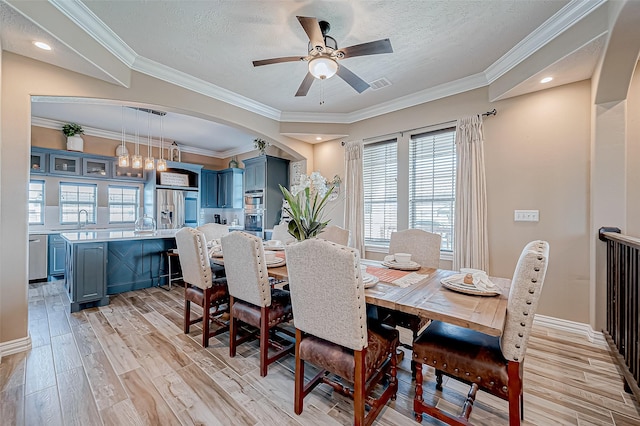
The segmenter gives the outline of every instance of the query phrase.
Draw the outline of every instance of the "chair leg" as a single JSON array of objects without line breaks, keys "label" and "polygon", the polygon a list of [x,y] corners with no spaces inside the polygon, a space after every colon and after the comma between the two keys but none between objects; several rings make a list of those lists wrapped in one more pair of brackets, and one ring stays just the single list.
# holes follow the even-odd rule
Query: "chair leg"
[{"label": "chair leg", "polygon": [[[420,403],[422,403],[423,399],[423,386],[422,363],[416,363],[416,381],[415,379],[416,385],[415,394],[414,399]],[[422,413],[415,412],[415,420],[418,422],[422,422]],[[416,405],[414,403],[414,408]]]},{"label": "chair leg", "polygon": [[365,363],[367,348],[364,348],[360,351],[354,351],[355,366],[354,385],[354,392],[353,396],[354,402],[354,426],[363,426],[365,422]]},{"label": "chair leg", "polygon": [[508,380],[508,390],[509,412],[509,426],[519,426],[521,418],[521,410],[522,384],[522,379],[520,375],[520,362],[509,361],[507,366]]},{"label": "chair leg", "polygon": [[297,415],[301,414],[303,410],[304,390],[304,362],[300,356],[300,351],[299,347],[302,339],[302,331],[296,329],[295,358],[295,384],[294,407],[294,411]]},{"label": "chair leg", "polygon": [[212,289],[208,288],[204,290],[203,309],[203,337],[202,346],[206,348],[209,346],[210,324],[210,304],[211,290]]},{"label": "chair leg", "polygon": [[229,311],[230,315],[229,324],[229,330],[230,340],[229,345],[230,357],[235,357],[236,353],[236,343],[237,325],[237,321],[233,314],[233,309],[234,299],[231,295],[229,298]]},{"label": "chair leg", "polygon": [[260,376],[264,378],[267,374],[268,364],[269,334],[268,320],[269,316],[269,307],[261,307],[260,332]]},{"label": "chair leg", "polygon": [[188,334],[190,330],[190,306],[191,302],[190,301],[185,299],[184,312],[184,334]]},{"label": "chair leg", "polygon": [[397,396],[398,383],[397,380],[397,355],[395,350],[391,357],[391,362],[390,375],[389,386],[391,386],[393,390],[391,396],[391,400],[395,401]]}]

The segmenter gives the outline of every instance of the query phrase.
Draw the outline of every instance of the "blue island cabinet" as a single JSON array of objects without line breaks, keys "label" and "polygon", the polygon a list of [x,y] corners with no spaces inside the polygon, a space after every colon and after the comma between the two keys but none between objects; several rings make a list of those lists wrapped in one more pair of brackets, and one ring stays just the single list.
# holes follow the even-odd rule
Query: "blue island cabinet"
[{"label": "blue island cabinet", "polygon": [[105,306],[110,302],[106,292],[106,280],[107,242],[89,242],[80,244],[66,244],[65,271],[65,286],[69,296],[71,312],[76,312],[87,307],[96,306]]}]

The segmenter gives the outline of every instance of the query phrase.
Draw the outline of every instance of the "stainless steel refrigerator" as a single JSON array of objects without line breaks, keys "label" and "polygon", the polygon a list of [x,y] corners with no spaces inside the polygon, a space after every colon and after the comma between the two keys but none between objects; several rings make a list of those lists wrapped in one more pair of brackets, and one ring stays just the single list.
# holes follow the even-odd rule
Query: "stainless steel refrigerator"
[{"label": "stainless steel refrigerator", "polygon": [[194,191],[165,189],[156,189],[156,224],[158,229],[177,229],[186,226],[196,227],[198,223],[197,204],[198,191]]}]

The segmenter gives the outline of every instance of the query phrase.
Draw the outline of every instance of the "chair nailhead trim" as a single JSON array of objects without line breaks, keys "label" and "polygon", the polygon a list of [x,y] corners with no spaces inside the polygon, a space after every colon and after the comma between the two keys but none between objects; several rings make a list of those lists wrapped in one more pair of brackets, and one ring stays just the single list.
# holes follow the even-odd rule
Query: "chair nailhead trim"
[{"label": "chair nailhead trim", "polygon": [[445,368],[447,368],[447,364],[445,362],[442,367]]},{"label": "chair nailhead trim", "polygon": [[537,283],[537,279],[536,278],[532,278],[531,281],[533,283]]},{"label": "chair nailhead trim", "polygon": [[493,382],[492,380],[490,383],[490,386],[494,386],[495,384],[494,380]]},{"label": "chair nailhead trim", "polygon": [[533,289],[529,289],[529,293],[532,294],[534,294],[535,290]]},{"label": "chair nailhead trim", "polygon": [[468,372],[465,373],[466,376],[470,376],[470,373]]},{"label": "chair nailhead trim", "polygon": [[526,312],[523,312],[523,314],[524,316],[528,316],[528,312],[524,311]]},{"label": "chair nailhead trim", "polygon": [[523,333],[518,333],[519,338],[520,337],[523,337]]},{"label": "chair nailhead trim", "polygon": [[460,369],[456,368],[455,367],[454,372],[458,373],[456,372],[459,372],[459,370]]},{"label": "chair nailhead trim", "polygon": [[519,324],[523,327],[524,327],[527,325],[523,322],[522,322]]},{"label": "chair nailhead trim", "polygon": [[521,346],[520,344],[515,344],[515,347],[519,349]]},{"label": "chair nailhead trim", "polygon": [[531,305],[532,303],[533,302],[529,300],[527,301],[526,302],[527,305]]},{"label": "chair nailhead trim", "polygon": [[507,386],[503,386],[502,388],[503,392],[508,392],[508,390]]}]

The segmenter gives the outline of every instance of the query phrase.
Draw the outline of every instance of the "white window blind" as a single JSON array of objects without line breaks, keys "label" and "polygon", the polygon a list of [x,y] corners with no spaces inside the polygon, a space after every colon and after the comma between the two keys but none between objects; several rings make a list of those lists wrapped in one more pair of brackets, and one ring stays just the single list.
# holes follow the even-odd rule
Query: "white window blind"
[{"label": "white window blind", "polygon": [[136,213],[138,208],[139,188],[137,187],[119,186],[108,186],[109,219],[109,223],[133,223],[136,219]]},{"label": "white window blind", "polygon": [[365,244],[380,245],[388,244],[391,232],[396,231],[397,225],[397,139],[364,145],[363,158],[364,210],[365,234]]},{"label": "white window blind", "polygon": [[[93,184],[82,184],[60,183],[60,194],[59,198],[60,208],[60,224],[67,224],[78,223],[79,212],[83,210],[87,212],[87,223],[96,223],[96,214],[97,204],[96,199],[97,187]],[[84,213],[80,219],[84,222]]]},{"label": "white window blind", "polygon": [[44,213],[45,199],[44,194],[45,182],[41,180],[31,180],[29,184],[28,207],[28,224],[44,224]]},{"label": "white window blind", "polygon": [[409,228],[416,228],[442,235],[442,241],[441,250],[446,251],[452,251],[453,245],[453,235],[455,192],[456,158],[455,141],[455,129],[451,128],[412,136],[409,143]]}]

